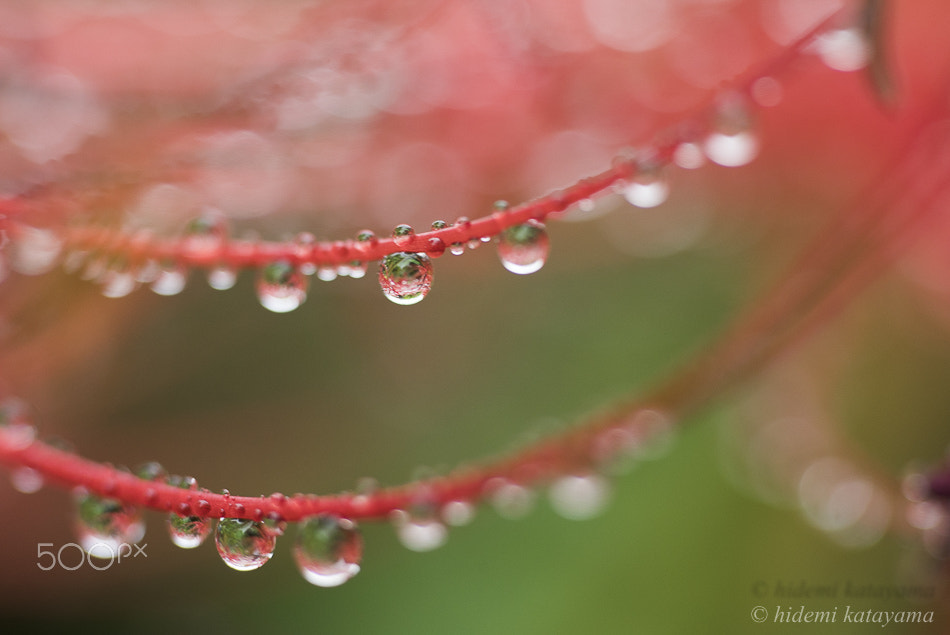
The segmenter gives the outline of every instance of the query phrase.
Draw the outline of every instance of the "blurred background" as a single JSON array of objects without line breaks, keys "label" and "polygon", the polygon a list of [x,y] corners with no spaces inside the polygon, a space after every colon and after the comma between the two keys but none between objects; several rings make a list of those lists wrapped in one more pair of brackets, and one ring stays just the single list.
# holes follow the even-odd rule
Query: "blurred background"
[{"label": "blurred background", "polygon": [[[0,289],[0,377],[7,391],[29,402],[41,436],[65,438],[88,458],[132,466],[152,459],[210,489],[247,494],[350,491],[365,476],[387,486],[507,453],[646,389],[708,346],[735,315],[754,300],[834,214],[886,170],[915,120],[946,93],[946,6],[936,0],[887,7],[887,43],[901,105],[890,112],[876,101],[862,68],[862,43],[807,52],[759,87],[752,114],[760,154],[750,166],[669,170],[670,200],[655,209],[635,209],[614,193],[549,224],[551,255],[542,271],[523,277],[504,271],[491,244],[436,259],[433,292],[417,307],[394,306],[381,295],[374,277],[311,282],[307,302],[286,316],[264,311],[254,295],[254,272],[243,272],[231,291],[209,289],[200,270],[174,298],[141,289],[122,299],[104,298],[96,284],[58,270],[38,277],[9,272]],[[175,236],[190,218],[211,207],[227,215],[234,235],[279,240],[307,230],[322,240],[346,239],[365,227],[383,236],[403,221],[422,231],[433,221],[486,215],[497,198],[521,203],[608,167],[614,154],[647,146],[656,134],[712,101],[727,81],[758,66],[843,3],[806,1],[590,0],[547,2],[124,2],[0,2],[0,196],[30,200],[40,225],[91,221]],[[334,633],[786,632],[787,625],[752,621],[753,607],[829,610],[938,610],[929,627],[890,626],[898,633],[943,632],[950,617],[939,609],[946,575],[930,544],[885,533],[889,520],[906,513],[869,488],[941,461],[947,441],[950,291],[943,227],[938,227],[839,319],[767,373],[689,418],[662,451],[616,475],[610,505],[597,519],[579,522],[559,518],[539,491],[532,513],[513,521],[484,506],[438,550],[417,555],[400,546],[390,526],[366,523],[363,571],[340,589],[313,588],[297,574],[291,556],[292,528],[262,570],[242,574],[225,568],[210,542],[190,552],[170,544],[161,514],[146,512],[148,556],[100,570],[38,570],[36,544],[74,541],[71,496],[51,486],[29,496],[0,483],[0,506],[7,518],[0,583],[4,621],[18,629],[117,632],[311,630]],[[881,595],[909,585],[918,591],[901,600]],[[868,626],[836,623],[833,632],[865,632]],[[816,586],[834,591],[819,598],[799,596]]]}]

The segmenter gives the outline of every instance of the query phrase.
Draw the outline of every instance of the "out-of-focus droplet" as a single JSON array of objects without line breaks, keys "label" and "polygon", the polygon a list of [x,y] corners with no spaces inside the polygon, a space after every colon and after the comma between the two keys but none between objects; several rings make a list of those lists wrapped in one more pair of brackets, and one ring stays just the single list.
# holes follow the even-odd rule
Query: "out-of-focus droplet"
[{"label": "out-of-focus droplet", "polygon": [[289,261],[280,260],[271,263],[261,268],[257,283],[257,295],[262,306],[274,312],[281,313],[292,311],[300,306],[305,300],[307,296],[308,281]]},{"label": "out-of-focus droplet", "polygon": [[768,107],[773,107],[778,105],[783,99],[783,88],[780,82],[772,76],[763,76],[754,81],[751,87],[751,95],[755,102],[761,106]]},{"label": "out-of-focus droplet", "polygon": [[441,508],[441,515],[443,519],[448,525],[455,526],[463,526],[471,523],[475,516],[475,507],[470,501],[456,500],[448,503]]},{"label": "out-of-focus droplet", "polygon": [[381,287],[385,296],[393,302],[402,305],[411,305],[420,302],[431,289],[433,276],[432,264],[430,258],[425,253],[401,252],[386,255],[380,263],[378,278]]},{"label": "out-of-focus droplet", "polygon": [[728,95],[722,99],[718,107],[711,130],[704,142],[703,148],[707,157],[714,162],[725,167],[736,167],[748,164],[758,155],[759,142],[752,130],[751,116],[745,98],[738,95]]},{"label": "out-of-focus droplet", "polygon": [[182,244],[184,251],[199,257],[211,257],[220,256],[226,246],[229,232],[227,220],[223,214],[217,210],[206,210],[204,213],[188,222],[185,228]]},{"label": "out-of-focus droplet", "polygon": [[268,562],[273,555],[276,544],[276,536],[266,529],[262,522],[257,522],[245,519],[227,518],[221,518],[218,523],[215,534],[215,541],[218,552],[225,564],[233,569],[240,571],[251,571],[259,568]]},{"label": "out-of-focus droplet", "polygon": [[44,486],[44,478],[40,472],[30,467],[19,467],[12,470],[11,475],[11,481],[15,489],[20,492],[26,494],[31,494],[39,491]]},{"label": "out-of-focus droplet", "polygon": [[486,486],[490,502],[498,514],[503,517],[512,520],[523,518],[534,509],[535,495],[533,490],[520,484],[502,479],[492,479]]},{"label": "out-of-focus droplet", "polygon": [[336,267],[332,266],[322,266],[317,268],[316,272],[316,276],[319,280],[327,282],[335,280],[339,275]]},{"label": "out-of-focus droplet", "polygon": [[854,28],[830,30],[819,35],[814,43],[815,49],[823,62],[831,69],[846,72],[861,70],[867,66],[871,57],[871,47],[867,39],[858,28]]},{"label": "out-of-focus droplet", "polygon": [[349,277],[356,279],[360,279],[364,277],[367,271],[367,263],[358,261],[352,261],[349,266]]},{"label": "out-of-focus droplet", "polygon": [[62,240],[51,230],[25,226],[19,226],[10,247],[10,265],[17,272],[27,275],[38,275],[46,273],[55,267],[62,248]]},{"label": "out-of-focus droplet", "polygon": [[209,518],[194,516],[181,516],[172,512],[167,519],[168,531],[173,544],[184,549],[192,549],[201,545],[211,532],[212,524]]},{"label": "out-of-focus droplet", "polygon": [[159,295],[168,296],[176,295],[184,289],[187,281],[187,269],[183,266],[173,263],[169,263],[162,266],[157,276],[151,284],[152,291]]},{"label": "out-of-focus droplet", "polygon": [[93,495],[81,489],[76,496],[78,507],[77,533],[81,547],[91,556],[107,559],[117,556],[122,543],[135,544],[144,537],[145,529],[139,509],[116,500]]},{"label": "out-of-focus droplet", "polygon": [[298,528],[294,548],[294,558],[303,577],[312,584],[322,587],[333,587],[341,585],[359,572],[363,548],[362,536],[356,524],[351,520],[329,515],[321,515],[304,521]]},{"label": "out-of-focus droplet", "polygon": [[167,477],[167,473],[163,466],[159,463],[154,461],[150,461],[142,464],[136,467],[133,473],[139,478],[149,481],[156,481],[163,480]]},{"label": "out-of-focus droplet", "polygon": [[544,224],[536,220],[530,220],[525,223],[511,227],[501,232],[497,248],[499,257],[504,267],[509,271],[516,274],[529,274],[537,271],[544,266],[549,250],[549,241]]},{"label": "out-of-focus droplet", "polygon": [[449,250],[451,254],[456,256],[464,254],[465,248],[464,244],[460,242],[455,242],[450,245]]},{"label": "out-of-focus droplet", "polygon": [[394,523],[399,540],[408,549],[418,552],[425,552],[433,550],[444,545],[448,537],[448,530],[442,522],[432,517],[414,517],[404,512],[394,515]]},{"label": "out-of-focus droplet", "polygon": [[567,475],[559,478],[551,484],[548,493],[552,506],[557,513],[565,518],[575,520],[582,520],[591,518],[599,514],[605,507],[609,498],[610,485],[606,479],[596,474],[586,475]]},{"label": "out-of-focus droplet", "polygon": [[230,289],[236,284],[237,278],[237,271],[233,268],[227,265],[223,265],[212,268],[208,273],[208,283],[210,287],[216,290],[226,290]]},{"label": "out-of-focus droplet", "polygon": [[400,224],[395,227],[392,233],[393,239],[395,244],[400,247],[404,247],[407,246],[415,235],[415,233],[412,227],[406,224]]},{"label": "out-of-focus droplet", "polygon": [[127,296],[135,290],[138,285],[138,283],[132,273],[126,267],[114,267],[105,271],[102,277],[102,295],[108,298],[119,298]]},{"label": "out-of-focus droplet", "polygon": [[642,208],[651,208],[659,206],[667,200],[670,190],[669,184],[658,168],[645,167],[630,180],[621,187],[621,192],[626,201],[635,206]]}]

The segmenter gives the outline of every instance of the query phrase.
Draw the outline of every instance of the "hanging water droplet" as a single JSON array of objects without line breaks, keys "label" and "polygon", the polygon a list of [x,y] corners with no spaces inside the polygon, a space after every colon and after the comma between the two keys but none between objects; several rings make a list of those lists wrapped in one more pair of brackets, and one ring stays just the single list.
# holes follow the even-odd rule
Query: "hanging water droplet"
[{"label": "hanging water droplet", "polygon": [[314,275],[317,271],[317,265],[312,261],[314,247],[317,243],[316,238],[311,232],[300,232],[294,237],[293,241],[294,251],[299,263],[298,267],[300,272],[304,275]]},{"label": "hanging water droplet", "polygon": [[116,298],[125,297],[135,290],[138,284],[133,275],[126,266],[119,266],[113,267],[104,272],[101,278],[102,284],[102,294],[108,298]]},{"label": "hanging water droplet", "polygon": [[151,284],[152,291],[159,295],[168,296],[172,296],[178,294],[184,289],[187,279],[187,270],[183,266],[173,263],[167,263],[161,267],[157,276]]},{"label": "hanging water droplet", "polygon": [[621,192],[624,198],[632,205],[642,208],[651,208],[659,206],[667,200],[670,190],[669,182],[663,177],[660,168],[643,162],[638,168],[637,174],[628,182],[621,187]]},{"label": "hanging water droplet", "polygon": [[814,43],[815,49],[823,62],[831,69],[846,72],[856,71],[865,68],[870,61],[872,52],[870,44],[859,28],[853,28],[828,30],[817,37]]},{"label": "hanging water droplet", "polygon": [[236,284],[237,278],[237,271],[231,267],[226,265],[222,265],[211,269],[208,273],[208,283],[210,287],[216,290],[226,290],[230,289]]},{"label": "hanging water droplet", "polygon": [[718,109],[713,129],[704,141],[704,152],[709,159],[720,165],[727,167],[736,167],[744,165],[752,161],[758,153],[759,146],[757,138],[751,130],[751,117],[743,97],[736,95],[724,97]]},{"label": "hanging water droplet", "polygon": [[79,490],[76,496],[78,511],[77,532],[80,544],[89,555],[100,558],[112,558],[116,556],[120,547],[124,543],[135,544],[144,537],[145,529],[139,509],[116,500],[93,495],[83,490]]},{"label": "hanging water droplet", "polygon": [[431,260],[425,253],[397,252],[385,256],[380,263],[378,278],[384,295],[394,303],[402,305],[411,305],[420,302],[431,289],[433,276]]},{"label": "hanging water droplet", "polygon": [[260,271],[257,283],[257,292],[260,303],[266,308],[274,312],[281,313],[288,312],[297,308],[303,303],[307,296],[308,281],[289,261],[279,260],[264,266]]},{"label": "hanging water droplet", "polygon": [[456,500],[448,503],[442,507],[441,515],[447,524],[453,526],[463,526],[471,523],[475,515],[475,507],[470,501]]},{"label": "hanging water droplet", "polygon": [[504,267],[509,271],[516,274],[529,274],[537,271],[542,268],[545,263],[549,250],[549,240],[543,223],[536,220],[530,220],[525,223],[508,228],[499,235],[498,254]]},{"label": "hanging water droplet", "polygon": [[208,208],[204,213],[188,222],[185,228],[182,245],[185,252],[201,257],[212,257],[220,254],[225,248],[229,234],[227,220],[220,211]]},{"label": "hanging water droplet", "polygon": [[532,490],[522,485],[502,479],[492,479],[486,486],[490,502],[498,514],[505,518],[513,520],[522,518],[534,509],[535,495]]},{"label": "hanging water droplet", "polygon": [[210,519],[197,516],[181,516],[172,512],[167,519],[168,531],[173,544],[184,549],[191,549],[200,546],[211,532],[212,527]]},{"label": "hanging water droplet", "polygon": [[48,272],[55,266],[62,247],[62,241],[53,231],[49,230],[22,225],[18,227],[10,246],[10,265],[17,272],[27,275],[38,275]]},{"label": "hanging water droplet", "polygon": [[338,276],[338,272],[336,267],[332,266],[322,266],[317,268],[316,275],[319,280],[328,282],[335,280]]},{"label": "hanging water droplet", "polygon": [[267,530],[262,523],[244,519],[228,518],[221,518],[218,523],[215,534],[215,541],[218,552],[226,565],[238,571],[251,571],[259,568],[268,562],[272,556],[276,545],[276,536]]},{"label": "hanging water droplet", "polygon": [[684,169],[697,169],[703,166],[706,158],[702,148],[697,143],[689,142],[684,142],[677,145],[673,153],[673,160],[675,164]]},{"label": "hanging water droplet", "polygon": [[448,537],[448,531],[444,524],[432,517],[413,517],[405,512],[400,511],[393,515],[393,520],[399,541],[408,549],[418,552],[425,552],[433,550],[444,545]]},{"label": "hanging water droplet", "polygon": [[161,273],[162,269],[155,260],[149,259],[134,268],[134,276],[136,281],[143,284],[150,284],[156,281]]},{"label": "hanging water droplet", "polygon": [[367,269],[367,265],[365,262],[355,261],[351,261],[349,268],[349,276],[354,279],[360,279],[364,277],[366,273]]},{"label": "hanging water droplet", "polygon": [[464,244],[460,242],[455,242],[450,245],[449,250],[451,254],[456,256],[464,254],[465,248]]},{"label": "hanging water droplet", "polygon": [[11,472],[11,481],[14,488],[18,491],[25,494],[31,494],[40,490],[44,484],[44,478],[40,472],[30,467],[18,467]]},{"label": "hanging water droplet", "polygon": [[298,526],[293,553],[299,570],[305,579],[312,584],[322,587],[333,587],[341,585],[359,572],[363,546],[362,536],[356,524],[351,520],[329,515],[321,515],[307,520]]},{"label": "hanging water droplet", "polygon": [[473,238],[468,241],[466,245],[469,250],[475,250],[481,245],[481,241],[477,238]]},{"label": "hanging water droplet", "polygon": [[392,234],[394,242],[398,247],[405,247],[410,243],[415,234],[413,228],[406,224],[400,224],[395,227]]},{"label": "hanging water droplet", "polygon": [[601,512],[608,502],[610,489],[608,481],[599,475],[591,474],[587,475],[569,475],[559,478],[552,483],[548,491],[551,503],[556,512],[565,518],[575,520],[582,520],[592,518]]}]

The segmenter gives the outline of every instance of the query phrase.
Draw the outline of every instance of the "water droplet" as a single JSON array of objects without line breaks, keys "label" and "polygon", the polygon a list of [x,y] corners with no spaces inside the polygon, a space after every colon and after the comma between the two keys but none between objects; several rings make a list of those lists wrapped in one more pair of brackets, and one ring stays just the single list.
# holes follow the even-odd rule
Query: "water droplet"
[{"label": "water droplet", "polygon": [[493,208],[495,211],[504,212],[510,210],[510,203],[505,200],[496,200],[493,204]]},{"label": "water droplet", "polygon": [[465,246],[460,242],[455,242],[450,245],[449,250],[451,254],[456,256],[464,254]]},{"label": "water droplet", "polygon": [[217,210],[210,209],[188,222],[185,228],[182,244],[182,248],[188,253],[204,257],[219,255],[225,248],[229,234],[227,220],[222,213]]},{"label": "water droplet", "polygon": [[399,540],[408,549],[418,552],[425,552],[433,550],[444,545],[448,537],[448,531],[444,524],[432,517],[413,517],[404,512],[394,513],[394,522]]},{"label": "water droplet", "polygon": [[137,543],[144,537],[145,527],[138,508],[125,504],[120,501],[90,494],[81,489],[77,494],[78,513],[77,532],[81,546],[91,556],[102,558],[111,558],[116,556],[122,543]]},{"label": "water droplet", "polygon": [[481,241],[477,238],[473,238],[468,241],[466,245],[469,250],[475,250],[481,245]]},{"label": "water droplet", "polygon": [[470,219],[465,216],[461,216],[454,221],[454,226],[464,229],[468,229],[470,227],[471,223]]},{"label": "water droplet", "polygon": [[299,570],[305,579],[312,584],[322,587],[333,587],[341,585],[359,572],[363,548],[362,536],[356,524],[351,520],[328,515],[322,515],[308,519],[300,525],[297,531],[293,554]]},{"label": "water droplet", "polygon": [[269,264],[261,268],[257,283],[257,292],[260,303],[266,308],[274,312],[281,313],[288,312],[297,308],[303,303],[307,296],[308,280],[288,261],[280,260]]},{"label": "water droplet", "polygon": [[22,421],[14,421],[14,422],[0,426],[0,435],[2,435],[3,441],[12,450],[20,450],[28,447],[36,440],[36,431],[35,427]]},{"label": "water droplet", "polygon": [[437,220],[433,222],[431,226],[433,230],[440,230],[445,229],[449,225],[443,220]]},{"label": "water droplet", "polygon": [[332,266],[322,266],[316,269],[316,274],[317,278],[322,281],[329,282],[335,280],[339,275],[336,267]]},{"label": "water droplet", "polygon": [[200,546],[211,532],[212,527],[210,519],[197,516],[181,516],[173,512],[167,519],[168,531],[173,544],[184,549],[191,549]]},{"label": "water droplet", "polygon": [[736,95],[731,95],[724,98],[720,103],[712,130],[705,140],[703,148],[707,157],[714,162],[725,167],[736,167],[745,165],[753,160],[758,153],[759,146],[757,137],[751,132],[751,117],[743,97]]},{"label": "water droplet", "polygon": [[415,234],[413,228],[406,224],[400,224],[395,227],[392,234],[394,242],[398,247],[405,247],[410,243]]},{"label": "water droplet", "polygon": [[352,261],[349,266],[349,271],[348,275],[354,279],[360,279],[364,277],[366,273],[367,269],[367,264],[363,262],[357,261]]},{"label": "water droplet", "polygon": [[167,473],[163,466],[159,463],[153,461],[144,463],[135,468],[134,473],[138,478],[149,481],[154,481],[163,480],[167,477]]},{"label": "water droplet", "polygon": [[312,275],[317,272],[317,266],[312,260],[314,246],[317,244],[316,238],[311,232],[300,232],[294,238],[293,242],[295,254],[298,259],[300,272],[305,275]]},{"label": "water droplet", "polygon": [[356,235],[356,240],[361,243],[375,243],[377,239],[374,232],[370,230],[362,230]]},{"label": "water droplet", "polygon": [[523,518],[534,509],[535,495],[532,490],[522,485],[501,479],[492,479],[486,486],[491,504],[499,515],[505,518],[513,520]]},{"label": "water droplet", "polygon": [[745,165],[752,161],[758,153],[758,140],[749,130],[731,134],[715,132],[708,136],[704,145],[704,150],[709,159],[718,164],[727,167],[737,167]]},{"label": "water droplet", "polygon": [[656,173],[644,173],[638,175],[622,188],[622,195],[630,204],[641,208],[652,208],[660,205],[668,199],[670,189],[668,182]]},{"label": "water droplet", "polygon": [[155,279],[151,284],[152,291],[159,295],[168,296],[172,296],[178,294],[184,289],[187,279],[187,270],[183,266],[172,263],[169,263],[162,266]]},{"label": "water droplet", "polygon": [[161,273],[162,270],[158,263],[154,260],[149,259],[142,263],[134,269],[134,274],[136,281],[145,284],[150,284],[156,281]]},{"label": "water droplet", "polygon": [[44,484],[44,478],[40,472],[30,467],[18,467],[11,472],[11,481],[14,488],[18,491],[25,494],[31,494],[40,490]]},{"label": "water droplet", "polygon": [[673,155],[673,161],[680,167],[686,169],[697,169],[701,167],[705,164],[705,155],[702,148],[698,144],[691,142],[683,142],[676,146]]},{"label": "water droplet", "polygon": [[215,534],[215,541],[218,552],[226,565],[238,571],[251,571],[259,568],[268,562],[272,556],[276,545],[276,537],[264,527],[263,523],[244,519],[228,518],[221,518],[218,523]]},{"label": "water droplet", "polygon": [[543,223],[536,220],[530,220],[525,223],[508,228],[499,235],[498,254],[504,267],[510,272],[518,274],[529,274],[537,271],[542,268],[545,263],[549,250],[549,240]]},{"label": "water droplet", "polygon": [[104,272],[101,278],[102,284],[102,295],[108,298],[118,298],[127,296],[136,289],[138,283],[132,273],[127,268],[111,268]]},{"label": "water droplet", "polygon": [[62,247],[62,242],[56,234],[50,230],[20,225],[11,244],[10,264],[15,271],[27,275],[38,275],[48,272],[55,266]]},{"label": "water droplet", "polygon": [[591,474],[587,475],[569,475],[559,478],[552,483],[548,492],[551,503],[556,512],[565,518],[575,520],[582,520],[592,518],[601,512],[608,502],[610,489],[608,481],[599,475]]},{"label": "water droplet", "polygon": [[433,272],[430,258],[426,254],[409,252],[398,252],[385,256],[380,264],[378,278],[384,295],[394,303],[402,305],[410,305],[415,304],[422,300],[431,289]]},{"label": "water droplet", "polygon": [[865,68],[869,63],[871,56],[871,46],[860,30],[856,28],[830,30],[819,35],[814,44],[815,49],[823,62],[831,69],[846,72],[856,71]]},{"label": "water droplet", "polygon": [[216,290],[226,290],[230,289],[236,284],[237,278],[237,271],[231,267],[226,265],[222,265],[211,269],[208,273],[208,283],[210,287]]},{"label": "water droplet", "polygon": [[479,238],[480,242],[483,243],[487,243],[491,242],[493,236],[487,235]]},{"label": "water droplet", "polygon": [[447,503],[441,510],[441,515],[447,524],[454,526],[463,526],[471,523],[475,515],[475,506],[469,501],[458,500]]}]

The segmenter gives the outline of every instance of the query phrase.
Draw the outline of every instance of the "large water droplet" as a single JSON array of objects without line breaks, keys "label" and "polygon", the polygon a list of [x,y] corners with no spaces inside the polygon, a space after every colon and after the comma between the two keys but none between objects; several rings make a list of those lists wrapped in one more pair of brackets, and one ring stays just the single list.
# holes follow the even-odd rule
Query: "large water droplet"
[{"label": "large water droplet", "polygon": [[556,512],[565,518],[576,520],[588,519],[600,513],[608,502],[610,489],[608,481],[599,475],[568,475],[555,480],[551,485],[548,493],[552,505]]},{"label": "large water droplet", "polygon": [[263,523],[244,519],[228,518],[221,518],[218,523],[215,534],[215,541],[218,552],[226,565],[238,571],[251,571],[259,568],[268,562],[272,556],[276,545],[276,536],[267,530]]},{"label": "large water droplet", "polygon": [[542,268],[545,263],[549,250],[549,241],[544,224],[536,220],[530,220],[525,223],[511,227],[500,233],[498,247],[498,255],[504,267],[509,271],[516,274],[529,274],[537,271]]},{"label": "large water droplet", "polygon": [[321,515],[304,521],[298,528],[294,549],[294,558],[303,577],[312,584],[322,587],[333,587],[341,585],[359,572],[363,546],[361,534],[353,521],[328,515]]},{"label": "large water droplet", "polygon": [[380,263],[378,278],[384,295],[394,303],[402,305],[411,305],[420,302],[431,289],[433,272],[430,258],[426,254],[409,252],[397,252],[385,256]]},{"label": "large water droplet", "polygon": [[173,544],[181,548],[190,549],[200,546],[210,533],[212,528],[211,521],[207,518],[195,516],[181,516],[172,512],[167,519],[168,531]]},{"label": "large water droplet", "polygon": [[78,513],[77,530],[80,545],[91,556],[102,558],[113,558],[119,553],[119,549],[123,543],[137,543],[144,537],[145,527],[142,521],[139,509],[116,500],[93,495],[81,490],[77,494]]},{"label": "large water droplet", "polygon": [[281,313],[288,312],[300,306],[306,298],[307,294],[308,280],[288,261],[281,260],[269,264],[263,267],[260,272],[257,284],[257,292],[260,303],[266,308],[274,312]]},{"label": "large water droplet", "polygon": [[25,494],[30,494],[38,492],[44,486],[44,479],[42,474],[38,471],[29,467],[19,467],[11,471],[11,481],[14,488],[18,491]]},{"label": "large water droplet", "polygon": [[463,526],[471,523],[475,516],[475,507],[471,502],[462,500],[451,501],[442,507],[441,514],[446,523],[452,526]]}]

